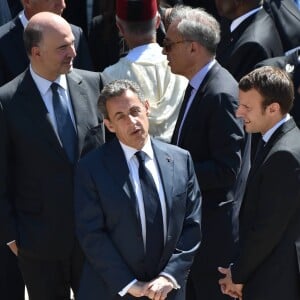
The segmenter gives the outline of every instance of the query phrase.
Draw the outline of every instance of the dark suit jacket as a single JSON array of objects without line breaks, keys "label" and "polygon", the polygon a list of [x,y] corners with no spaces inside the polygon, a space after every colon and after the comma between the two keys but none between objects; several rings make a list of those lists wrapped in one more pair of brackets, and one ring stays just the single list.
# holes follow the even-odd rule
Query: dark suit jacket
[{"label": "dark suit jacket", "polygon": [[245,75],[254,69],[254,67],[258,62],[271,57],[283,55],[283,51],[281,41],[272,18],[263,9],[242,22],[232,33],[223,36],[218,47],[217,55],[217,59],[223,67],[227,69],[235,78],[238,81]]},{"label": "dark suit jacket", "polygon": [[270,15],[273,19],[276,26],[282,42],[284,51],[292,49],[300,45],[300,34],[299,30],[300,24],[300,13],[299,9],[295,6],[294,0],[264,0],[264,6],[266,10]]},{"label": "dark suit jacket", "polygon": [[[73,246],[75,234],[73,214],[73,168],[61,146],[49,119],[47,110],[28,69],[12,81],[0,88],[0,134],[1,138],[0,149],[0,243],[5,244],[10,241],[16,240],[20,250],[29,255],[42,258],[66,258]],[[76,69],[67,75],[67,80],[77,127],[78,141],[78,152],[81,157],[90,150],[103,143],[103,130],[102,121],[96,111],[96,102],[100,91],[100,74]]]},{"label": "dark suit jacket", "polygon": [[[0,27],[0,86],[8,82],[24,71],[29,66],[29,60],[24,46],[23,37],[24,28],[18,16],[17,17]],[[75,47],[77,54],[74,60],[74,67],[82,69],[91,70],[92,66],[91,60],[86,40],[81,29],[75,25],[71,25],[72,31],[75,38]]]},{"label": "dark suit jacket", "polygon": [[300,299],[299,269],[300,265],[300,132],[292,118],[277,129],[265,146],[261,161],[253,165],[248,177],[247,186],[240,213],[240,253],[235,263],[232,267],[232,277],[234,282],[245,284],[243,295],[244,300],[280,300],[284,299],[295,300]]},{"label": "dark suit jacket", "polygon": [[[153,279],[145,277],[146,270],[143,261],[145,255],[136,197],[131,184],[126,158],[118,141],[115,139],[92,152],[79,162],[75,179],[75,208],[78,237],[88,261],[83,274],[78,299],[86,300],[99,299],[105,300],[122,299],[117,295],[124,287],[134,279],[146,281]],[[185,283],[193,257],[201,238],[200,225],[200,194],[190,155],[185,151],[170,145],[152,139],[152,144],[161,177],[166,199],[167,215],[167,238],[160,262],[155,273],[155,277],[162,271],[172,275],[177,281],[181,289],[173,291],[169,299],[183,300]],[[124,299],[136,299],[126,295]]]},{"label": "dark suit jacket", "polygon": [[[237,107],[238,87],[236,82],[229,72],[216,63],[205,77],[199,89],[187,114],[180,136],[179,146],[190,152],[195,166],[196,173],[203,197],[202,224],[203,242],[192,268],[192,272],[196,279],[198,273],[213,272],[217,273],[217,266],[223,263],[228,264],[233,253],[234,243],[234,238],[232,230],[231,218],[233,197],[232,190],[240,168],[241,160],[240,152],[243,141],[243,130],[242,125],[235,117],[235,111]],[[182,121],[178,119],[174,133]],[[173,135],[172,144],[177,140],[177,136]]]}]

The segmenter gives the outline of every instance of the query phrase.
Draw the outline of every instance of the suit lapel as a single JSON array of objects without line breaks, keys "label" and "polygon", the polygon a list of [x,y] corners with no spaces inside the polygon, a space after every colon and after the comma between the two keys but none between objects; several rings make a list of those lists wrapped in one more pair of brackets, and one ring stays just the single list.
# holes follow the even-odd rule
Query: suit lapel
[{"label": "suit lapel", "polygon": [[26,52],[25,48],[23,44],[23,36],[24,28],[19,17],[17,16],[11,21],[11,25],[10,30],[11,34],[9,34],[10,38],[9,44],[11,47],[10,51],[14,51],[14,56],[18,64],[16,67],[19,70],[23,70],[20,72],[23,72],[27,67],[29,63],[29,59]]},{"label": "suit lapel", "polygon": [[214,76],[219,69],[220,67],[218,63],[216,62],[206,75],[201,84],[194,98],[184,121],[181,132],[178,144],[180,147],[182,141],[185,134],[189,129],[193,120],[196,120],[200,117],[196,115],[200,112],[198,106],[201,105],[202,101],[201,101],[209,83],[214,77]]},{"label": "suit lapel", "polygon": [[87,129],[90,127],[91,118],[93,117],[89,108],[89,104],[87,92],[86,88],[81,76],[80,76],[73,71],[67,75],[68,89],[70,94],[73,110],[76,125],[78,141],[77,146],[78,144],[78,159],[80,156],[80,154],[83,148]]},{"label": "suit lapel", "polygon": [[162,147],[161,148],[160,143],[152,139],[152,145],[155,157],[156,158],[160,176],[164,191],[166,205],[167,213],[167,232],[169,227],[169,224],[172,220],[169,218],[172,207],[172,201],[174,177],[174,160],[172,156]]},{"label": "suit lapel", "polygon": [[[105,163],[106,168],[110,174],[111,177],[113,177],[116,183],[116,187],[120,188],[121,191],[123,191],[123,196],[125,196],[133,208],[136,212],[138,219],[139,217],[138,207],[136,197],[131,181],[130,176],[130,172],[126,160],[124,153],[120,145],[119,141],[115,138],[106,145],[105,154],[106,158]],[[138,221],[139,225],[140,223],[139,219]]]},{"label": "suit lapel", "polygon": [[59,140],[51,123],[47,109],[40,94],[38,89],[35,84],[30,74],[29,70],[24,71],[24,77],[19,87],[18,88],[19,98],[25,114],[27,113],[30,117],[30,120],[35,124],[34,128],[38,131],[40,131],[40,135],[42,139],[48,142],[64,159],[68,160],[68,159],[60,144]]},{"label": "suit lapel", "polygon": [[268,156],[268,155],[273,147],[280,138],[287,132],[294,128],[296,125],[293,119],[290,119],[279,127],[273,134],[270,139],[266,144],[263,150],[263,152],[260,159],[257,163],[253,164],[250,170],[247,181],[247,184],[252,180],[257,171],[263,163]]}]

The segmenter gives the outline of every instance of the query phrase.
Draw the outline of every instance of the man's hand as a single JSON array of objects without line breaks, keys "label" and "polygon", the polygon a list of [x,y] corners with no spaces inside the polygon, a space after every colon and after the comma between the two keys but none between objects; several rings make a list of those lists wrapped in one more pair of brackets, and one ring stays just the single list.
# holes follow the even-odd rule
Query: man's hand
[{"label": "man's hand", "polygon": [[226,276],[225,277],[219,280],[220,287],[223,294],[226,294],[234,298],[238,298],[241,300],[242,300],[242,294],[243,284],[234,284],[232,280],[231,272],[230,268],[225,268],[219,267],[218,269],[220,273],[224,274]]},{"label": "man's hand", "polygon": [[15,242],[11,242],[8,246],[13,253],[17,256],[18,254],[18,248],[16,242],[14,241]]},{"label": "man's hand", "polygon": [[127,292],[129,294],[135,297],[142,297],[146,295],[146,291],[148,287],[148,283],[146,282],[137,281],[131,286]]},{"label": "man's hand", "polygon": [[168,294],[173,288],[173,284],[170,280],[163,276],[160,276],[156,278],[149,282],[148,286],[148,290],[146,292],[145,297],[146,295],[149,299],[156,300],[162,300],[166,299]]}]

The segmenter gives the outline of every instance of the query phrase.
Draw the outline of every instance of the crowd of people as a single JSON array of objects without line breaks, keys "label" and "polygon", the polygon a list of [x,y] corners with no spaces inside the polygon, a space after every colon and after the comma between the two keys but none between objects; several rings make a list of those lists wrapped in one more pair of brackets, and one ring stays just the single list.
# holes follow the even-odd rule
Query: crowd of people
[{"label": "crowd of people", "polygon": [[37,0],[0,0],[0,190],[0,292],[2,300],[24,300],[25,284],[30,300],[70,300],[70,289],[77,300],[151,299],[156,300],[267,300],[300,300],[300,103],[300,5],[298,0],[216,0],[212,1],[106,0],[93,1]]}]

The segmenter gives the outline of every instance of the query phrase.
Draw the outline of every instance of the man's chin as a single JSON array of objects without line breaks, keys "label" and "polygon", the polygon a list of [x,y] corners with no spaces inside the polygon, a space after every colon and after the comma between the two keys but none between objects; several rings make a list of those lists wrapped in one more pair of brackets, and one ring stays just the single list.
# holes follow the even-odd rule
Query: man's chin
[{"label": "man's chin", "polygon": [[71,65],[67,71],[66,73],[69,73],[73,71],[73,65]]}]

